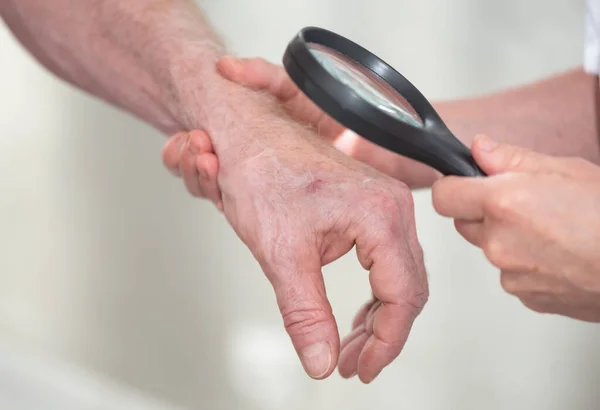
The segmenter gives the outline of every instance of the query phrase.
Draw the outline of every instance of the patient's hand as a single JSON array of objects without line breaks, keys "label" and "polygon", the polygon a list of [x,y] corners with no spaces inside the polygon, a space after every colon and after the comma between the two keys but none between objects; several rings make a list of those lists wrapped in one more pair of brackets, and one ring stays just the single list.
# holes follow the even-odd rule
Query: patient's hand
[{"label": "patient's hand", "polygon": [[[336,151],[304,127],[282,117],[282,122],[272,121],[273,132],[264,139],[267,148],[233,167],[228,166],[233,161],[220,152],[221,171],[208,134],[200,131],[181,133],[168,140],[163,152],[164,163],[173,173],[184,177],[187,189],[193,196],[209,198],[219,206],[239,236],[254,254],[274,289],[286,329],[308,375],[316,379],[325,379],[337,367],[341,376],[347,378],[357,375],[363,383],[369,383],[401,353],[412,326],[428,298],[428,287],[422,252],[416,233],[412,195],[405,185]],[[358,313],[353,323],[351,333],[342,341],[326,295],[321,271],[321,267],[336,260],[354,247],[363,269],[368,270],[373,297]],[[267,126],[249,129],[249,141],[271,129]],[[274,114],[271,120],[280,120]]]},{"label": "patient's hand", "polygon": [[[334,137],[344,129],[306,105],[287,114],[296,120],[314,126],[312,131],[285,117],[277,105],[265,98],[266,123],[261,123],[260,110],[255,123],[249,122],[235,130],[247,134],[252,155],[228,155],[227,150],[219,150],[219,161],[208,135],[201,131],[184,132],[170,138],[163,150],[163,162],[176,175],[184,177],[187,189],[193,196],[209,198],[222,210],[236,232],[253,253],[273,286],[287,331],[307,373],[315,379],[325,379],[337,366],[341,376],[348,378],[357,375],[363,383],[369,383],[400,354],[415,319],[428,298],[427,278],[414,222],[414,202],[407,186],[337,151],[321,139]],[[369,273],[373,299],[360,310],[354,321],[352,331],[342,342],[323,284],[321,267],[336,260],[355,247],[360,263]],[[289,110],[303,97],[299,95],[281,103]]]}]

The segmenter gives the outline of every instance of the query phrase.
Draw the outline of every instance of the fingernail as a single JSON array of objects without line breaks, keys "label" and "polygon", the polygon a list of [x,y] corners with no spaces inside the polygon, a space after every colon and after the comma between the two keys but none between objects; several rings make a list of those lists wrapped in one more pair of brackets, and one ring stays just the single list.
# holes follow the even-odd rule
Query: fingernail
[{"label": "fingernail", "polygon": [[226,57],[229,61],[231,65],[232,73],[232,77],[236,79],[238,79],[241,74],[242,74],[243,68],[242,64],[239,59],[233,56],[230,56]]},{"label": "fingernail", "polygon": [[300,353],[300,357],[305,370],[309,376],[316,379],[324,376],[328,371],[331,364],[331,351],[327,342],[320,342],[303,349]]},{"label": "fingernail", "polygon": [[498,144],[490,138],[486,136],[480,136],[478,140],[478,142],[480,149],[484,151],[489,152],[493,151],[497,146]]},{"label": "fingernail", "polygon": [[225,58],[229,59],[232,65],[236,71],[242,70],[241,69],[242,65],[239,59],[233,56],[228,56]]},{"label": "fingernail", "polygon": [[182,153],[185,148],[186,150],[187,143],[188,145],[189,138],[187,138],[182,136],[178,138],[177,145],[177,149],[178,153]]},{"label": "fingernail", "polygon": [[187,147],[188,152],[193,155],[195,156],[195,155],[199,154],[200,151],[197,145],[192,137],[191,136],[188,140]]}]

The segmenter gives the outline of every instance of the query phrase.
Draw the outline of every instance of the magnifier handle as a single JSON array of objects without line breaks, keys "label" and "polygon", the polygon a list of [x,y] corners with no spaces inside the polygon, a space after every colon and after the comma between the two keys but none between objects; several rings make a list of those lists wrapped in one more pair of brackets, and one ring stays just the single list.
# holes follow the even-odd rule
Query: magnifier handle
[{"label": "magnifier handle", "polygon": [[446,176],[451,175],[467,177],[482,177],[487,176],[477,164],[470,149],[451,134],[438,139],[436,144],[431,144],[426,148],[432,156],[429,161],[429,165],[433,167]]},{"label": "magnifier handle", "polygon": [[453,162],[453,168],[450,173],[445,175],[452,175],[468,177],[483,177],[487,176],[476,163],[469,150],[468,150],[461,152],[457,152]]}]

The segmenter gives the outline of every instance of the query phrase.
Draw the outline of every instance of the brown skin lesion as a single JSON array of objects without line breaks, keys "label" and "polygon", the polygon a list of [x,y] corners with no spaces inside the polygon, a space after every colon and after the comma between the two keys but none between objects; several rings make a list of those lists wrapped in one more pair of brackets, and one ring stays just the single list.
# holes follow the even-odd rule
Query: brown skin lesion
[{"label": "brown skin lesion", "polygon": [[324,182],[322,179],[317,178],[309,183],[306,189],[309,194],[313,194],[317,192],[323,186]]}]

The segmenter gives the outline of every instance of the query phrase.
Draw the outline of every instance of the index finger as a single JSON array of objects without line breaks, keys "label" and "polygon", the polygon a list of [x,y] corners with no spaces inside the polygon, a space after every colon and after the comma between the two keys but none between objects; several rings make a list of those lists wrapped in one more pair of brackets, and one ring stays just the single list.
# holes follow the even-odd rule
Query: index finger
[{"label": "index finger", "polygon": [[369,383],[400,354],[407,340],[414,321],[421,311],[428,298],[428,287],[422,252],[417,240],[414,219],[406,221],[400,217],[398,221],[393,221],[386,234],[370,225],[365,236],[356,240],[358,257],[364,267],[370,270],[369,279],[374,295],[381,303],[374,313],[372,323],[367,324],[366,332],[370,334],[358,358],[357,373],[363,383]]},{"label": "index finger", "polygon": [[443,216],[457,219],[474,221],[475,220],[482,220],[484,216],[483,204],[487,193],[487,183],[489,178],[474,178],[449,176],[441,179],[434,183],[432,187],[432,197],[433,205],[437,213]]},{"label": "index finger", "polygon": [[261,58],[237,58],[230,56],[225,56],[217,63],[217,67],[220,73],[226,78],[232,81],[241,83],[250,88],[258,90],[267,90],[278,99],[285,102],[298,95],[300,91],[287,75],[286,71],[281,67]]}]

